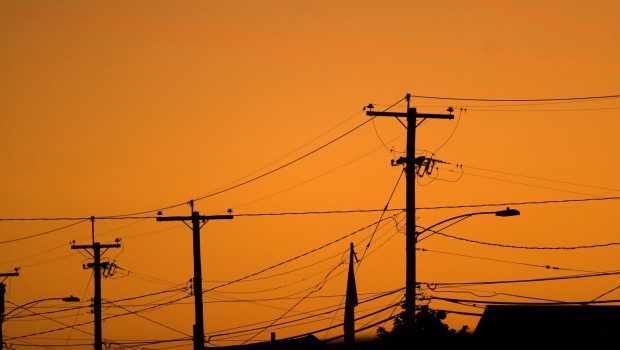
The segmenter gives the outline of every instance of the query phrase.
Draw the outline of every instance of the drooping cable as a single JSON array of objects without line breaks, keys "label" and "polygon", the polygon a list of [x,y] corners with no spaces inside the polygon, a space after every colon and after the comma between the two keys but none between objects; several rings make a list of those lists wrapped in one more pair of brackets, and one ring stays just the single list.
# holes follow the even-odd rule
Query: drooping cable
[{"label": "drooping cable", "polygon": [[444,233],[439,231],[433,230],[427,230],[432,232],[441,236],[470,243],[505,248],[521,249],[536,250],[570,250],[587,249],[600,248],[614,246],[619,246],[620,242],[611,242],[596,244],[585,245],[571,246],[529,246],[508,244],[488,242],[470,239],[456,236]]},{"label": "drooping cable", "polygon": [[69,228],[80,224],[84,222],[90,220],[88,219],[84,220],[82,220],[66,225],[39,233],[33,234],[26,236],[8,240],[0,241],[0,244],[4,244],[11,243],[28,239],[42,236]]},{"label": "drooping cable", "polygon": [[589,100],[612,99],[620,98],[620,94],[613,94],[609,95],[587,96],[581,97],[551,98],[523,99],[521,98],[474,98],[452,97],[439,96],[417,95],[412,95],[413,98],[442,100],[465,101],[494,102],[535,102],[558,101],[568,101]]}]

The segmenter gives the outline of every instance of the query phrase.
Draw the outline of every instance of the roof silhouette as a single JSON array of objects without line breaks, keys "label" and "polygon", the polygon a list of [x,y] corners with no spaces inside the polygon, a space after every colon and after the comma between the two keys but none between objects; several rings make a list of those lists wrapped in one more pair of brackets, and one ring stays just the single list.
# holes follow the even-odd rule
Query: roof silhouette
[{"label": "roof silhouette", "polygon": [[553,305],[492,305],[487,307],[474,332],[474,336],[482,341],[487,347],[520,348],[526,344],[529,348],[541,348],[551,346],[562,346],[570,348],[581,345],[589,349],[604,348],[612,344],[617,346],[620,340],[620,333],[618,329],[620,322],[620,306]]}]

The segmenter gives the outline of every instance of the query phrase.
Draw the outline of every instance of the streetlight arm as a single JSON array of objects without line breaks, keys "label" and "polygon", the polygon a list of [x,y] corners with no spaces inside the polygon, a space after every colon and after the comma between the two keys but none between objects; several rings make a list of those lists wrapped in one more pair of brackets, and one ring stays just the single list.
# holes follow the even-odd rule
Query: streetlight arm
[{"label": "streetlight arm", "polygon": [[477,213],[472,213],[464,214],[449,218],[434,224],[432,226],[424,228],[423,230],[417,233],[417,235],[421,235],[427,231],[434,229],[433,228],[450,221],[456,220],[457,219],[470,217],[475,215],[496,214],[496,212],[475,212]]},{"label": "streetlight arm", "polygon": [[67,297],[47,298],[32,301],[22,305],[17,306],[7,313],[3,314],[5,315],[0,315],[2,319],[3,322],[5,318],[13,313],[18,310],[24,309],[24,310],[29,308],[27,307],[41,302],[55,300],[59,300],[67,302],[78,302],[81,300],[77,297],[71,296]]},{"label": "streetlight arm", "polygon": [[487,215],[492,214],[497,216],[504,217],[520,215],[519,211],[515,209],[506,208],[505,210],[496,211],[492,211],[478,212],[464,214],[452,217],[436,223],[429,227],[425,228],[421,232],[416,233],[416,237],[438,226],[447,222],[462,218],[466,218],[477,215]]}]

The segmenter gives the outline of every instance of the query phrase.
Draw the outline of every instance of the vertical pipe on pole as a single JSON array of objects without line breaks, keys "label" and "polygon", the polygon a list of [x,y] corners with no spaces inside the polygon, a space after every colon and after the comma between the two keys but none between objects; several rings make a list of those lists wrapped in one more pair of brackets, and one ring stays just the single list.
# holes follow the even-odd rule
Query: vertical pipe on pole
[{"label": "vertical pipe on pole", "polygon": [[95,222],[95,217],[93,216],[92,215],[90,219],[91,221],[91,228],[92,244],[95,244],[95,230],[94,226]]}]

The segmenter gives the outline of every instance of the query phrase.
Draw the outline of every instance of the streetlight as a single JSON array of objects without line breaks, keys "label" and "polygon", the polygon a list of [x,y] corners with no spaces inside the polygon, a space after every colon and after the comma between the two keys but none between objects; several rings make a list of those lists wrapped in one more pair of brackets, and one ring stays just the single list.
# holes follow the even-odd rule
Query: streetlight
[{"label": "streetlight", "polygon": [[[520,213],[517,209],[506,208],[505,210],[493,211],[477,212],[464,214],[452,217],[441,221],[430,226],[425,228],[421,231],[416,234],[416,237],[428,231],[432,232],[431,234],[417,241],[417,243],[431,236],[437,232],[432,231],[433,228],[440,225],[453,220],[462,219],[457,221],[457,223],[461,221],[472,216],[481,215],[493,215],[501,217],[505,217],[516,216],[520,215]],[[452,224],[451,225],[455,224],[456,222]]]},{"label": "streetlight", "polygon": [[[456,220],[456,221],[445,227],[444,229],[459,222],[468,218],[472,216],[481,215],[494,215],[500,217],[507,217],[520,215],[520,213],[517,209],[506,208],[505,210],[493,211],[476,212],[459,215],[443,220],[430,226],[425,228],[421,231],[415,233],[414,245],[423,240],[430,237],[439,231],[432,231],[433,227],[434,228],[445,223]],[[427,231],[431,231],[432,233],[421,239],[417,239],[419,236]],[[415,302],[417,291],[414,287],[413,294],[413,299]],[[412,321],[411,326],[414,327],[415,313],[413,310],[412,314],[414,318]],[[415,278],[413,284],[417,285]],[[413,307],[414,311],[415,309],[415,303]]]},{"label": "streetlight", "polygon": [[71,295],[67,297],[50,298],[46,298],[32,301],[19,306],[17,306],[7,313],[4,313],[4,301],[0,306],[0,346],[4,346],[2,330],[2,325],[6,317],[12,314],[18,310],[25,310],[29,308],[27,307],[38,303],[46,301],[59,300],[65,302],[80,302],[80,298]]}]

